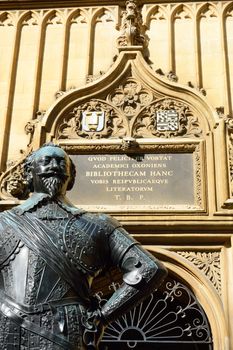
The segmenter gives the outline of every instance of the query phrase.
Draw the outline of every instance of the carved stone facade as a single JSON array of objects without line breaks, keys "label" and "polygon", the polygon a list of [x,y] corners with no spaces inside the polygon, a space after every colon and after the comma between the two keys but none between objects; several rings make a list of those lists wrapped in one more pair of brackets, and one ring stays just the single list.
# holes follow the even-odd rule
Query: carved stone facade
[{"label": "carved stone facade", "polygon": [[[130,175],[128,164],[113,160],[108,164],[95,162],[95,170],[90,177],[92,181],[111,181],[114,170],[123,172],[108,191],[114,193],[117,205],[91,205],[91,211],[107,211],[121,221],[126,228],[154,254],[164,261],[172,278],[188,288],[200,303],[211,329],[211,341],[208,349],[231,350],[233,346],[233,325],[228,323],[233,313],[232,287],[233,283],[233,234],[233,55],[233,1],[138,1],[134,0],[105,2],[101,0],[71,2],[19,1],[20,6],[14,1],[2,0],[0,15],[0,116],[1,120],[0,163],[0,210],[4,210],[24,200],[28,194],[25,187],[23,168],[26,155],[45,142],[52,141],[60,145],[73,156],[113,156],[117,159],[126,156],[134,160],[134,175]],[[133,195],[143,189],[150,191],[152,187],[137,184],[149,181],[156,184],[166,183],[168,171],[182,174],[169,187],[158,185],[160,189],[152,193],[150,203],[144,202],[143,196],[135,201]],[[145,169],[141,166],[144,155],[174,158],[169,164],[161,160],[144,163]],[[129,181],[137,183],[131,195],[121,192],[122,202],[118,203],[120,189],[132,188]],[[168,189],[176,197],[173,202],[165,201]],[[186,203],[179,201],[186,192],[191,194]],[[185,163],[176,163],[183,155],[187,156]],[[180,193],[172,192],[180,182]],[[99,284],[104,289],[104,281]],[[137,174],[139,168],[142,175]]]},{"label": "carved stone facade", "polygon": [[165,99],[156,101],[145,108],[144,109],[135,122],[134,128],[132,133],[134,137],[163,137],[167,138],[176,137],[197,137],[201,136],[202,132],[199,126],[198,117],[193,115],[189,107],[180,101],[169,99]]},{"label": "carved stone facade", "polygon": [[178,251],[177,253],[182,256],[186,259],[188,260],[200,269],[207,277],[211,282],[219,294],[221,295],[221,286],[222,282],[221,275],[220,252],[210,252],[182,251]]},{"label": "carved stone facade", "polygon": [[[197,116],[190,109],[188,105],[181,101],[169,98],[160,99],[156,99],[152,91],[143,87],[141,83],[132,78],[128,78],[124,84],[117,88],[107,96],[106,101],[102,100],[92,99],[86,103],[77,106],[69,114],[56,128],[56,139],[67,139],[86,138],[91,139],[125,137],[141,138],[162,137],[168,138],[175,137],[200,137],[202,133]],[[100,121],[95,130],[89,130],[87,127],[83,129],[86,113],[92,114],[92,119],[96,113],[103,113],[99,117]]]}]

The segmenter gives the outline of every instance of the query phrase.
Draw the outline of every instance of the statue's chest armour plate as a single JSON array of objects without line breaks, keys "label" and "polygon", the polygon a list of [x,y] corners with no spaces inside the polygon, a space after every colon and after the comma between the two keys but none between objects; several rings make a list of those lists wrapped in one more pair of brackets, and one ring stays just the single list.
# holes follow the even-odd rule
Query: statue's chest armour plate
[{"label": "statue's chest armour plate", "polygon": [[61,249],[65,252],[74,266],[86,273],[93,275],[95,275],[97,271],[99,271],[100,267],[103,267],[102,254],[101,255],[102,250],[105,245],[104,239],[104,235],[99,225],[94,222],[90,222],[74,217],[67,224],[62,237],[60,235],[59,244],[61,245]]},{"label": "statue's chest armour plate", "polygon": [[[51,230],[56,233],[57,238],[59,238],[64,235],[64,234],[66,230],[67,223],[69,222],[69,218],[64,218],[60,219],[57,219],[43,220],[43,223]],[[54,243],[57,244],[56,240]]]},{"label": "statue's chest armour plate", "polygon": [[[67,224],[73,217],[73,215],[65,210],[56,203],[52,203],[45,206],[39,207],[36,212],[36,217],[40,219],[47,227],[55,233],[57,238],[63,237],[63,236],[66,231]],[[54,241],[55,245],[57,244],[57,241]]]}]

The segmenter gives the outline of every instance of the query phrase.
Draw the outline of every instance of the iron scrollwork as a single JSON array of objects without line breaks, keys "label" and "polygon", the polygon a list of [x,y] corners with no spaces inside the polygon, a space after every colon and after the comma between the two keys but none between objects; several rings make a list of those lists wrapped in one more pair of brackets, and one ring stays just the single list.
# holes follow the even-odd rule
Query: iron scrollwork
[{"label": "iron scrollwork", "polygon": [[[118,344],[127,345],[127,348],[139,349],[143,343],[152,346],[152,344],[204,344],[212,344],[212,338],[210,328],[205,314],[201,306],[196,299],[193,293],[181,282],[168,278],[163,292],[157,291],[151,294],[149,298],[129,312],[108,326],[102,339],[103,349],[106,344]],[[100,299],[100,294],[97,295]]]}]

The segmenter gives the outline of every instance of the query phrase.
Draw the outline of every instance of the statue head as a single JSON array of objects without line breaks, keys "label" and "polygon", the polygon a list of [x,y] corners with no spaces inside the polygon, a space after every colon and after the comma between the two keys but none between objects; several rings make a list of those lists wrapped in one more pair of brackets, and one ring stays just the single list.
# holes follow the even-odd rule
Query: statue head
[{"label": "statue head", "polygon": [[61,195],[65,195],[66,191],[70,190],[73,186],[76,172],[75,167],[72,161],[65,151],[57,145],[51,143],[47,143],[37,150],[32,153],[26,158],[24,167],[26,180],[30,191],[33,192],[38,192],[47,193],[52,197]]}]

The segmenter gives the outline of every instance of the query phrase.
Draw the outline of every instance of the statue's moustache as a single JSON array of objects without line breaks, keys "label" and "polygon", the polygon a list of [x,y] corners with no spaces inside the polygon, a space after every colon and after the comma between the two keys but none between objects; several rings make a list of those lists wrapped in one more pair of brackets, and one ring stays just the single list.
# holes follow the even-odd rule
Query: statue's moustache
[{"label": "statue's moustache", "polygon": [[69,176],[68,174],[59,172],[57,171],[52,171],[48,172],[45,172],[36,174],[41,178],[45,178],[54,177],[54,176],[58,177],[63,180],[66,180]]}]

